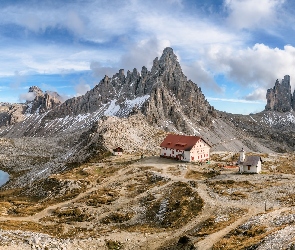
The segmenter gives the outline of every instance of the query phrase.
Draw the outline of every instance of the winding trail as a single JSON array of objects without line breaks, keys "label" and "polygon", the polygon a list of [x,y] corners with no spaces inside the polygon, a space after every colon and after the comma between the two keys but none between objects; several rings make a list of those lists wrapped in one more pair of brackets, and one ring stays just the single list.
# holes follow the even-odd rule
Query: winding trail
[{"label": "winding trail", "polygon": [[18,217],[12,216],[0,216],[0,221],[14,220],[15,221],[28,221],[39,222],[39,220],[47,216],[51,215],[52,211],[53,211],[58,208],[67,207],[90,194],[95,191],[99,188],[102,188],[113,182],[115,181],[113,180],[119,180],[125,176],[123,175],[132,169],[134,169],[133,168],[132,164],[126,168],[118,170],[118,176],[122,176],[120,177],[111,177],[102,183],[96,185],[89,189],[84,192],[81,193],[74,198],[52,205],[47,207],[41,211],[31,216]]},{"label": "winding trail", "polygon": [[[254,204],[247,202],[240,202],[231,200],[227,201],[216,199],[211,197],[208,187],[204,180],[189,179],[184,177],[186,173],[190,168],[179,167],[180,175],[174,175],[169,171],[171,166],[176,167],[177,163],[174,163],[157,158],[151,158],[147,159],[144,159],[139,162],[130,165],[118,170],[117,174],[106,178],[100,183],[96,184],[72,199],[49,206],[43,210],[31,216],[20,217],[6,216],[1,216],[0,221],[31,221],[39,223],[41,219],[52,214],[55,209],[69,206],[97,190],[105,187],[113,183],[121,181],[122,182],[127,181],[130,176],[126,172],[133,170],[137,167],[149,166],[154,168],[153,172],[160,176],[170,181],[160,186],[155,186],[136,196],[136,199],[139,199],[147,194],[147,192],[157,192],[171,184],[171,183],[179,181],[187,183],[191,181],[197,182],[197,186],[191,188],[203,199],[204,203],[202,211],[195,217],[182,227],[172,232],[167,231],[147,236],[143,233],[138,233],[134,238],[139,241],[138,239],[145,237],[147,246],[143,246],[140,248],[125,248],[128,249],[157,249],[174,241],[184,235],[214,214],[217,208],[223,207],[226,208],[241,208],[247,210],[248,212],[231,224],[218,231],[207,236],[201,240],[197,238],[191,237],[192,241],[197,249],[202,250],[207,250],[212,249],[213,245],[223,238],[227,234],[232,230],[244,223],[252,217],[260,213],[264,212],[264,207],[259,204]],[[115,209],[126,206],[130,202],[132,202],[133,198],[126,197],[124,196],[113,203],[113,208]],[[285,208],[273,210],[276,211],[282,211],[290,209],[285,207]],[[111,236],[116,236],[114,232]]]}]

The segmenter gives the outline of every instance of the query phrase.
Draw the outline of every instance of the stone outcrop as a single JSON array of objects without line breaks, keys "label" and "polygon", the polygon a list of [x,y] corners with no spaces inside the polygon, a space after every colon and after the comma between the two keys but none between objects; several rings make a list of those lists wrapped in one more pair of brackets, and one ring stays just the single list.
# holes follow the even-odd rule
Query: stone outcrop
[{"label": "stone outcrop", "polygon": [[24,121],[27,115],[36,114],[41,114],[46,112],[56,107],[62,103],[62,98],[58,93],[49,91],[43,92],[40,88],[36,86],[30,87],[28,92],[32,94],[34,98],[30,101],[26,101],[26,103],[13,104],[7,103],[1,103],[0,108],[0,126],[4,126],[16,124]]},{"label": "stone outcrop", "polygon": [[167,133],[154,127],[149,125],[145,118],[142,114],[136,114],[127,118],[109,117],[104,116],[98,121],[94,123],[90,129],[81,134],[76,147],[74,148],[73,153],[68,160],[70,162],[77,162],[90,161],[97,158],[111,153],[113,148],[119,147],[123,148],[125,154],[135,153],[150,154],[157,154],[159,150],[158,146],[164,139]]},{"label": "stone outcrop", "polygon": [[294,111],[295,101],[295,91],[294,91],[292,96],[291,92],[290,77],[289,75],[285,75],[281,82],[281,84],[278,79],[277,79],[273,88],[267,90],[266,98],[267,100],[267,105],[265,106],[265,110],[268,111],[268,110],[272,111],[285,112],[291,111],[293,109]]},{"label": "stone outcrop", "polygon": [[53,92],[49,91],[43,92],[40,88],[36,86],[33,86],[29,88],[29,93],[33,93],[35,97],[32,101],[27,101],[26,104],[27,105],[26,112],[28,114],[38,113],[41,114],[56,107],[62,103],[62,99],[60,95],[56,92]]},{"label": "stone outcrop", "polygon": [[142,110],[147,117],[148,121],[152,123],[158,124],[169,130],[169,124],[173,124],[178,130],[188,133],[191,133],[190,126],[186,121],[188,119],[202,126],[208,126],[211,122],[212,118],[215,114],[214,107],[209,104],[202,93],[201,89],[184,75],[176,56],[173,52],[172,48],[166,48],[163,53],[160,59],[156,58],[153,63],[151,71],[149,75],[154,82],[154,84],[150,94],[150,99],[144,103]]},{"label": "stone outcrop", "polygon": [[127,71],[126,77],[122,69],[112,77],[105,76],[92,90],[88,91],[85,95],[67,100],[66,102],[52,110],[46,117],[46,119],[53,119],[58,117],[73,116],[86,113],[101,112],[101,115],[114,115],[120,117],[127,117],[134,112],[134,107],[141,111],[146,117],[151,124],[155,124],[168,130],[174,128],[187,133],[192,133],[191,125],[186,120],[191,119],[195,123],[202,126],[208,126],[211,122],[212,116],[216,115],[214,109],[207,101],[202,93],[201,89],[184,75],[173,49],[168,47],[163,52],[162,56],[153,60],[153,65],[150,72],[144,65],[140,73],[136,68],[131,71]]}]

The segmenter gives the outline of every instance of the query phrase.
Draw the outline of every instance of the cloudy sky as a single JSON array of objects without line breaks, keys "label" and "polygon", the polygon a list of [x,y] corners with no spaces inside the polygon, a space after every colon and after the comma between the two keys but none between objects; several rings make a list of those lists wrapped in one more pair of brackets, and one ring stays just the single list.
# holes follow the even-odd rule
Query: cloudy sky
[{"label": "cloudy sky", "polygon": [[187,77],[200,86],[208,101],[217,109],[235,113],[246,114],[263,110],[266,102],[265,98],[266,90],[273,87],[276,79],[281,79],[287,74],[291,76],[292,92],[295,87],[295,18],[293,14],[295,1],[289,0],[145,0],[42,0],[1,0],[0,5],[0,102],[23,102],[27,97],[26,93],[29,86],[36,85],[45,90],[56,91],[66,98],[81,95],[98,84],[104,75],[111,76],[122,68],[126,71],[146,66],[150,69],[153,59],[161,54],[164,48],[168,46],[173,48]]}]

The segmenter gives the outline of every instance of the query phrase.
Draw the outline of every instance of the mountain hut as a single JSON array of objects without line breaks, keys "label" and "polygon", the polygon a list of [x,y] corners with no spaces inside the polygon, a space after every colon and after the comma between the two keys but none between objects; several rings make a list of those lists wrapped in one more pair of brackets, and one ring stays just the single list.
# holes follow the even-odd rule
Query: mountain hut
[{"label": "mountain hut", "polygon": [[168,134],[164,141],[160,145],[161,148],[160,157],[171,158],[187,162],[194,162],[207,161],[210,156],[210,146],[205,140],[200,137],[196,136],[188,136],[182,135]]},{"label": "mountain hut", "polygon": [[113,149],[113,154],[118,156],[123,155],[123,149],[120,147],[116,147],[118,148]]}]

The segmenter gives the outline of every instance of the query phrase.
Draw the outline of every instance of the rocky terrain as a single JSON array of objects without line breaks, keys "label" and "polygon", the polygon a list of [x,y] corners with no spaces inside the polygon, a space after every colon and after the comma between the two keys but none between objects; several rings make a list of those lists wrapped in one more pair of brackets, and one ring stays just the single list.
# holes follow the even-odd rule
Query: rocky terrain
[{"label": "rocky terrain", "polygon": [[[140,113],[144,115],[144,119],[153,127],[162,130],[193,135],[200,135],[213,145],[215,150],[225,150],[236,151],[243,147],[252,151],[267,152],[274,150],[287,151],[293,150],[294,144],[279,141],[274,144],[269,136],[281,135],[279,130],[272,131],[273,126],[266,130],[268,135],[262,138],[259,134],[253,131],[269,127],[266,120],[260,120],[259,123],[249,124],[249,120],[253,121],[251,116],[233,116],[217,111],[206,100],[199,87],[184,75],[176,56],[171,48],[166,48],[160,58],[156,58],[150,71],[144,66],[140,73],[135,69],[125,76],[123,70],[111,77],[105,76],[101,82],[83,96],[72,98],[61,104],[56,93],[51,97],[35,87],[30,89],[28,93],[35,93],[35,99],[29,103],[22,105],[22,114],[18,116],[16,111],[12,115],[10,110],[3,108],[0,114],[3,118],[3,124],[0,128],[0,136],[9,138],[32,137],[50,137],[54,136],[65,137],[70,134],[83,133],[91,128],[102,116],[114,116],[125,118],[133,114]],[[282,115],[274,111],[277,116]],[[286,127],[290,123],[286,121]],[[254,128],[246,128],[250,126]]]},{"label": "rocky terrain", "polygon": [[0,249],[13,249],[17,246],[24,249],[174,249],[254,249],[292,249],[295,243],[294,232],[295,228],[294,205],[294,170],[291,162],[295,156],[290,154],[263,154],[263,175],[240,175],[235,167],[223,168],[237,159],[237,154],[226,152],[219,152],[212,155],[210,164],[179,163],[179,162],[154,156],[146,156],[142,159],[140,155],[133,154],[120,157],[113,156],[87,163],[59,174],[53,174],[44,182],[34,182],[33,187],[38,190],[38,194],[26,189],[9,189],[0,191],[0,243]]},{"label": "rocky terrain", "polygon": [[267,104],[265,108],[265,110],[269,110],[283,112],[294,110],[295,104],[295,91],[294,91],[292,96],[291,92],[290,77],[291,76],[287,75],[282,79],[281,84],[278,79],[276,80],[275,85],[273,88],[267,90],[266,98],[267,100]]},{"label": "rocky terrain", "polygon": [[27,101],[23,104],[17,104],[1,103],[0,110],[0,126],[7,126],[16,124],[26,120],[26,118],[32,114],[36,114],[38,115],[50,110],[56,107],[62,103],[62,99],[57,92],[53,92],[47,91],[44,93],[38,86],[29,87],[28,96],[33,100]]},{"label": "rocky terrain", "polygon": [[[293,110],[294,98],[291,93],[290,76],[285,76],[281,83],[277,81],[272,89],[268,90],[266,110],[260,113],[248,115],[235,115],[218,111],[208,103],[200,88],[184,75],[176,56],[171,48],[166,48],[160,58],[156,58],[150,71],[145,66],[139,71],[135,69],[125,75],[123,69],[111,77],[105,76],[99,84],[82,96],[69,99],[63,102],[58,94],[31,87],[27,95],[32,98],[24,104],[0,104],[0,168],[10,174],[10,180],[0,189],[0,249],[56,249],[253,249],[266,249],[270,246],[281,246],[285,249],[292,249],[295,243],[293,210],[294,202],[294,180],[295,114]],[[183,164],[158,157],[160,141],[170,132],[202,136],[212,147],[210,164]],[[263,173],[259,175],[238,175],[234,165],[240,148],[263,156]],[[112,149],[120,146],[124,151],[124,157],[111,157]]]}]

